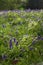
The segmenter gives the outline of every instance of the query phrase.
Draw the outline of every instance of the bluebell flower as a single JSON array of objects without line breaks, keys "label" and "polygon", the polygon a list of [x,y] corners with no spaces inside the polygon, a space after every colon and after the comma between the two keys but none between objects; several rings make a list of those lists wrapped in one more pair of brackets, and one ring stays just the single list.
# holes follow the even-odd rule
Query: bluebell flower
[{"label": "bluebell flower", "polygon": [[18,44],[18,41],[15,43],[17,47]]},{"label": "bluebell flower", "polygon": [[35,44],[35,39],[32,43],[32,45]]},{"label": "bluebell flower", "polygon": [[31,11],[30,7],[29,9],[25,10],[25,12],[31,12]]},{"label": "bluebell flower", "polygon": [[14,37],[14,42],[16,42],[16,39]]},{"label": "bluebell flower", "polygon": [[43,37],[40,39],[43,40]]},{"label": "bluebell flower", "polygon": [[5,13],[6,13],[9,11],[7,10],[2,11]]},{"label": "bluebell flower", "polygon": [[18,40],[17,42],[16,38],[13,39],[15,44],[16,44],[17,47],[18,44]]},{"label": "bluebell flower", "polygon": [[7,57],[5,54],[2,54],[2,58],[4,61]]},{"label": "bluebell flower", "polygon": [[10,43],[10,50],[12,47],[12,38],[9,43]]},{"label": "bluebell flower", "polygon": [[31,50],[33,50],[33,47],[28,48]]}]

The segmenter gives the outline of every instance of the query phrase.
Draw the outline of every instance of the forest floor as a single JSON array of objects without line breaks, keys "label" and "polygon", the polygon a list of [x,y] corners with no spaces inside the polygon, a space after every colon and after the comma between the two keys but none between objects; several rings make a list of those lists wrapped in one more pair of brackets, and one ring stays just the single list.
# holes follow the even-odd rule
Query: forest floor
[{"label": "forest floor", "polygon": [[[8,13],[8,11],[0,11],[0,15],[2,15]],[[42,62],[35,64],[30,64],[33,65],[43,65],[43,62]]]}]

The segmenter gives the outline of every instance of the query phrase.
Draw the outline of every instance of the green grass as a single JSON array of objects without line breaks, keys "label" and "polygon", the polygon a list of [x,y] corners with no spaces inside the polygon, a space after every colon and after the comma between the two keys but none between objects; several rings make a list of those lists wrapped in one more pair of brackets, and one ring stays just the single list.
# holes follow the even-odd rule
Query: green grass
[{"label": "green grass", "polygon": [[[1,16],[0,17],[0,65],[30,65],[32,63],[37,63],[43,61],[43,10],[39,10],[41,11],[33,11],[27,12],[23,11],[17,12],[11,12],[11,11],[6,14],[4,14]],[[39,35],[39,39],[37,39],[38,37]]]}]

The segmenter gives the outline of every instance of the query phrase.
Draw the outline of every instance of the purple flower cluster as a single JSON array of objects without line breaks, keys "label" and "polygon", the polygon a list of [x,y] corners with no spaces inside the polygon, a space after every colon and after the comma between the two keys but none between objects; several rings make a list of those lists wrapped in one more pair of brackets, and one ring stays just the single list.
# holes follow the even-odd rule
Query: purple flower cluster
[{"label": "purple flower cluster", "polygon": [[43,40],[43,37],[39,36],[38,36],[37,40]]},{"label": "purple flower cluster", "polygon": [[10,49],[12,49],[12,38],[9,43],[10,43]]},{"label": "purple flower cluster", "polygon": [[38,40],[43,40],[43,37],[39,36],[34,40],[33,40],[32,44],[36,44],[34,43]]},{"label": "purple flower cluster", "polygon": [[7,57],[5,54],[2,54],[2,58],[4,61]]},{"label": "purple flower cluster", "polygon": [[14,42],[16,45],[17,46],[18,45],[18,41],[14,38]]},{"label": "purple flower cluster", "polygon": [[[12,43],[12,39],[11,38],[9,42],[10,44],[10,49],[14,48],[13,47]],[[13,39],[15,44],[17,45],[15,46],[18,46],[18,42],[15,38]]]},{"label": "purple flower cluster", "polygon": [[39,36],[38,35],[37,40],[40,40],[41,38],[41,36]]},{"label": "purple flower cluster", "polygon": [[35,48],[31,47],[28,49],[32,50]]},{"label": "purple flower cluster", "polygon": [[16,39],[14,37],[14,42],[16,42]]},{"label": "purple flower cluster", "polygon": [[36,43],[36,41],[41,40],[43,40],[43,37],[39,36],[34,40],[33,40],[32,44],[28,46],[30,50],[33,50],[33,47],[30,47]]},{"label": "purple flower cluster", "polygon": [[40,39],[43,40],[43,37]]}]

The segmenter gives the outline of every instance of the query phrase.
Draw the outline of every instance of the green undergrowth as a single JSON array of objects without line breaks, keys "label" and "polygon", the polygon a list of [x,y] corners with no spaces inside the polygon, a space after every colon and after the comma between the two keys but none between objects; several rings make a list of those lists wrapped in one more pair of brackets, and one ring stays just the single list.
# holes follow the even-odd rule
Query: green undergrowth
[{"label": "green undergrowth", "polygon": [[0,65],[29,65],[33,63],[35,63],[35,64],[39,62],[43,61],[43,10],[39,10],[41,11],[32,11],[28,12],[24,11],[16,12],[7,11],[9,12],[5,14],[4,12],[4,14],[0,16]]}]

